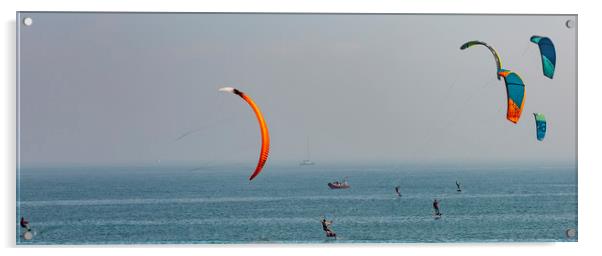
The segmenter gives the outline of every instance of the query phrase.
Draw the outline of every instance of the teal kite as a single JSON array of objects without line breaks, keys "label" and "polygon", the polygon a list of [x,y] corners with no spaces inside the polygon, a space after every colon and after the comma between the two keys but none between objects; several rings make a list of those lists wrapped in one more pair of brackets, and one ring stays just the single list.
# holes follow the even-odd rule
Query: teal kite
[{"label": "teal kite", "polygon": [[551,40],[547,37],[537,36],[531,36],[530,41],[538,45],[540,50],[541,57],[544,76],[545,76],[551,79],[553,78],[555,69],[556,61],[556,53],[554,45]]},{"label": "teal kite", "polygon": [[540,113],[533,113],[535,118],[536,126],[536,130],[537,140],[539,141],[543,141],[544,138],[546,133],[547,125],[546,119],[544,115]]},{"label": "teal kite", "polygon": [[507,114],[507,119],[514,123],[518,122],[522,112],[524,106],[525,96],[525,86],[522,80],[518,74],[509,70],[503,69],[499,71],[498,75],[503,76],[505,81],[507,92],[507,99],[508,103]]}]

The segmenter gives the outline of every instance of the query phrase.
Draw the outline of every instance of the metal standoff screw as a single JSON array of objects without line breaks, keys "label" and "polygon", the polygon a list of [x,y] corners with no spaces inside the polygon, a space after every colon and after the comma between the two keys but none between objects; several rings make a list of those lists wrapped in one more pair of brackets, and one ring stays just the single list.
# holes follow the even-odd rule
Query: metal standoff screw
[{"label": "metal standoff screw", "polygon": [[30,26],[34,23],[33,22],[32,18],[28,17],[27,17],[23,19],[23,24],[26,26]]}]

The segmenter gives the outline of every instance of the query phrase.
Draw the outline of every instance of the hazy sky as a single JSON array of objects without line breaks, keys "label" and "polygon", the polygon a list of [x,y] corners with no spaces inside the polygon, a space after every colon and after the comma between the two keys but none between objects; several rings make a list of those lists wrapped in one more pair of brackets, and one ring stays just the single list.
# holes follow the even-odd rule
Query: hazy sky
[{"label": "hazy sky", "polygon": [[[125,14],[21,13],[21,17],[33,17],[33,26],[20,25],[20,99],[20,158],[22,166],[52,164],[172,164],[242,163],[254,166],[260,145],[259,128],[251,109],[238,96],[217,92],[220,87],[233,86],[249,94],[261,108],[267,120],[272,142],[269,164],[296,164],[305,157],[305,143],[309,136],[312,160],[323,163],[485,162],[530,162],[543,165],[576,165],[576,28],[566,28],[565,23],[571,16],[365,15],[215,14]],[[486,48],[476,47],[461,52],[460,45],[468,40],[482,40],[494,46],[501,56],[504,67],[520,74],[526,83],[526,102],[520,122],[516,125],[506,120],[506,93],[503,81],[496,80],[494,59]],[[557,67],[553,81],[543,76],[538,46],[528,40],[533,35],[548,36],[554,41],[557,53]],[[536,141],[533,112],[542,112],[548,118],[548,132],[544,142]],[[176,140],[182,133],[200,129],[180,140]]]}]

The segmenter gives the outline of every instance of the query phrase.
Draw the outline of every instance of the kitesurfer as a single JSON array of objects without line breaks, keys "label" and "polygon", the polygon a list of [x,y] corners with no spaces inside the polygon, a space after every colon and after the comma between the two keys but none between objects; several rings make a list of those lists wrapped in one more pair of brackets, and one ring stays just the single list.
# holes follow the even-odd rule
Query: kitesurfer
[{"label": "kitesurfer", "polygon": [[26,229],[27,231],[31,231],[29,224],[29,222],[28,221],[23,218],[25,217],[21,217],[20,221],[20,225],[21,227]]},{"label": "kitesurfer", "polygon": [[336,233],[335,233],[331,230],[329,226],[332,224],[332,221],[328,221],[324,216],[321,221],[322,226],[324,231],[325,231],[327,237],[336,237]]},{"label": "kitesurfer", "polygon": [[435,200],[434,198],[433,207],[435,211],[435,215],[439,216],[441,215],[439,206],[439,202],[436,198]]}]

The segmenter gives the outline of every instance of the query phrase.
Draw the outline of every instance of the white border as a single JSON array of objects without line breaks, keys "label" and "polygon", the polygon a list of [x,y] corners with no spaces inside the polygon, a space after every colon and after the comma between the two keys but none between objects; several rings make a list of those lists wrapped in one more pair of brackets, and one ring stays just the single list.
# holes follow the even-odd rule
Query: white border
[{"label": "white border", "polygon": [[600,12],[595,1],[542,1],[506,0],[502,1],[464,0],[455,1],[447,0],[412,1],[374,0],[370,1],[348,0],[311,0],[303,1],[267,0],[253,1],[245,0],[197,1],[172,0],[168,1],[146,0],[103,1],[99,0],[78,1],[74,0],[26,0],[22,1],[2,1],[1,5],[3,45],[2,49],[1,76],[4,80],[0,100],[2,108],[0,115],[3,146],[0,150],[3,177],[1,186],[2,200],[0,243],[5,247],[15,247],[15,110],[16,106],[15,67],[15,23],[16,11],[87,11],[226,12],[335,12],[418,13],[487,13],[578,14],[579,44],[579,90],[578,94],[579,126],[579,243],[546,243],[542,244],[520,243],[496,244],[432,244],[320,245],[220,245],[185,246],[164,245],[150,246],[100,246],[36,248],[24,247],[6,250],[2,255],[133,255],[161,255],[177,253],[181,255],[206,255],[227,253],[250,255],[369,255],[379,254],[472,255],[504,255],[521,254],[570,255],[589,254],[598,247],[600,220],[596,216],[602,203],[598,198],[601,194],[600,183],[602,165],[596,159],[599,155],[598,148],[602,147],[599,135],[602,131],[600,124],[600,103],[602,83],[599,74],[602,59],[600,55]]}]

